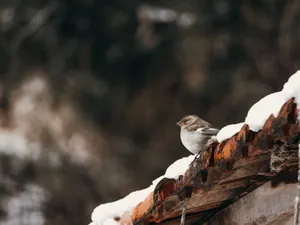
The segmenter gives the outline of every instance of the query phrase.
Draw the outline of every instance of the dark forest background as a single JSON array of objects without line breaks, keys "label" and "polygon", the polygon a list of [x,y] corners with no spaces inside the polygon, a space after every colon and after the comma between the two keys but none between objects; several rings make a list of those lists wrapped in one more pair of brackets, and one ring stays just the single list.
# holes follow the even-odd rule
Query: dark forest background
[{"label": "dark forest background", "polygon": [[61,0],[0,0],[0,221],[1,225],[44,225],[89,224],[92,209],[101,203],[118,199],[137,189],[145,188],[175,160],[190,154],[179,142],[179,129],[174,124],[185,114],[196,113],[218,127],[243,121],[250,106],[268,93],[280,90],[290,75],[300,68],[300,0],[248,0],[244,1],[224,0],[203,1],[199,0],[182,1],[154,0]]}]

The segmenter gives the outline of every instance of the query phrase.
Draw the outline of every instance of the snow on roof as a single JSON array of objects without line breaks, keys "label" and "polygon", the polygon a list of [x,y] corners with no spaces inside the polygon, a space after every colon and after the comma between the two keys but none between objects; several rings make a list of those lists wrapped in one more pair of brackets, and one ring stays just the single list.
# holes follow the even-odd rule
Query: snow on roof
[{"label": "snow on roof", "polygon": [[[255,132],[261,130],[269,116],[272,114],[276,117],[284,103],[293,97],[295,98],[295,102],[300,106],[300,70],[293,74],[280,92],[273,93],[263,98],[251,107],[244,122],[239,123],[226,126],[220,130],[217,136],[218,143],[228,139],[240,131],[244,124],[248,124],[250,129]],[[114,218],[121,217],[124,212],[128,211],[131,213],[133,209],[149,195],[155,188],[158,182],[165,178],[172,178],[177,179],[179,176],[184,174],[195,157],[193,154],[188,157],[185,157],[174,162],[166,171],[165,175],[158,178],[153,181],[152,185],[145,189],[133,192],[128,195],[124,198],[110,203],[102,204],[95,208],[91,216],[93,222],[89,225],[115,225],[119,223]],[[299,117],[300,113],[298,113]]]},{"label": "snow on roof", "polygon": [[110,203],[102,204],[95,208],[92,214],[92,221],[93,221],[95,225],[112,224],[116,220],[111,220],[118,217],[120,218],[126,210],[127,211],[132,211],[136,205],[145,199],[149,193],[150,193],[154,190],[155,186],[153,185],[152,185],[147,188],[142,190],[136,191],[131,193],[122,199]]},{"label": "snow on roof", "polygon": [[[282,91],[276,92],[268,95],[263,98],[251,107],[245,119],[245,123],[249,125],[251,131],[257,132],[262,129],[266,121],[272,113],[276,118],[284,103],[290,99],[294,97],[297,104],[300,105],[300,70],[299,70],[289,78],[289,80],[284,85]],[[243,123],[233,124],[225,127],[221,129],[217,136],[218,142],[221,142],[231,137],[235,134],[239,132],[241,128]],[[300,112],[299,115],[299,120],[300,118]]]},{"label": "snow on roof", "polygon": [[224,140],[228,139],[234,135],[241,130],[241,129],[245,123],[243,122],[241,123],[228,125],[224,127],[219,131],[217,135],[217,139],[219,143],[223,141]]},{"label": "snow on roof", "polygon": [[[300,70],[297,71],[297,72],[290,77],[288,81],[284,86],[282,91],[285,97],[286,102],[289,98],[294,97],[295,99],[295,103],[299,106],[300,104]],[[300,111],[298,111],[298,120],[300,120]],[[300,106],[299,108],[298,106],[298,110],[300,110]]]},{"label": "snow on roof", "polygon": [[263,98],[251,107],[249,111],[245,120],[246,124],[248,124],[251,130],[255,132],[261,130],[266,121],[271,114],[273,114],[276,118],[282,106],[286,101],[282,92],[277,92],[268,95]]},{"label": "snow on roof", "polygon": [[122,199],[115,201],[110,203],[102,204],[95,208],[93,212],[91,217],[93,222],[92,221],[91,225],[114,225],[118,224],[114,218],[120,218],[124,212],[129,211],[127,212],[132,213],[132,211],[136,206],[138,204],[144,200],[151,192],[153,192],[158,182],[165,178],[177,179],[181,175],[183,175],[195,157],[195,155],[191,155],[187,157],[184,157],[176,161],[168,167],[164,175],[156,179],[152,183],[152,185],[145,189],[139,190],[131,193]]}]

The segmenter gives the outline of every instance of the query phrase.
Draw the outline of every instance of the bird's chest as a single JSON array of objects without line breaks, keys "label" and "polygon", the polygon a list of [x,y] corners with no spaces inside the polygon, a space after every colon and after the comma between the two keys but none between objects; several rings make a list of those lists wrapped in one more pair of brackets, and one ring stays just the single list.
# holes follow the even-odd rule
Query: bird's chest
[{"label": "bird's chest", "polygon": [[180,135],[182,143],[188,150],[194,153],[196,153],[201,149],[199,149],[201,141],[201,135],[198,134],[198,133],[186,131],[187,130],[181,130]]}]

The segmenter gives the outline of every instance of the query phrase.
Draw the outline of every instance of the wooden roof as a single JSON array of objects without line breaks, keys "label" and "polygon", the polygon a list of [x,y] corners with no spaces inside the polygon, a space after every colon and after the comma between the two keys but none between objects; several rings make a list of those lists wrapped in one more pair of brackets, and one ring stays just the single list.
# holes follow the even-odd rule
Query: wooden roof
[{"label": "wooden roof", "polygon": [[293,99],[291,99],[283,105],[276,119],[272,114],[267,120],[262,130],[258,132],[252,132],[246,123],[239,132],[231,138],[218,143],[211,144],[201,156],[195,158],[184,175],[176,180],[172,179],[164,179],[159,182],[153,192],[142,202],[136,206],[131,216],[126,212],[120,220],[120,224],[128,224],[169,223],[181,216],[183,199],[188,198],[186,223],[191,223],[196,219],[203,222],[219,211],[271,179],[275,186],[277,182],[285,181],[294,182],[297,176],[298,154],[298,147],[300,136],[300,128],[298,118],[298,109]]}]

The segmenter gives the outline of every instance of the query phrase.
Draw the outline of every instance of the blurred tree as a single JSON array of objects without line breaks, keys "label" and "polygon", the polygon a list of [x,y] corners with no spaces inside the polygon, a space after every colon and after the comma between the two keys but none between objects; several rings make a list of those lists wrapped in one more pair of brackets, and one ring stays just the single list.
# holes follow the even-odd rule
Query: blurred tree
[{"label": "blurred tree", "polygon": [[0,4],[0,153],[0,198],[0,224],[62,224],[87,224],[92,209],[100,203],[122,197],[129,192],[146,186],[164,171],[167,166],[177,158],[189,154],[180,143],[175,122],[185,114],[194,113],[219,126],[243,121],[249,107],[264,95],[280,89],[290,74],[299,68],[299,34],[300,1],[267,0],[228,1],[224,0],[204,1],[197,0],[183,1],[139,1],[135,0],[119,1],[68,0],[60,1],[32,0],[3,0]]}]

